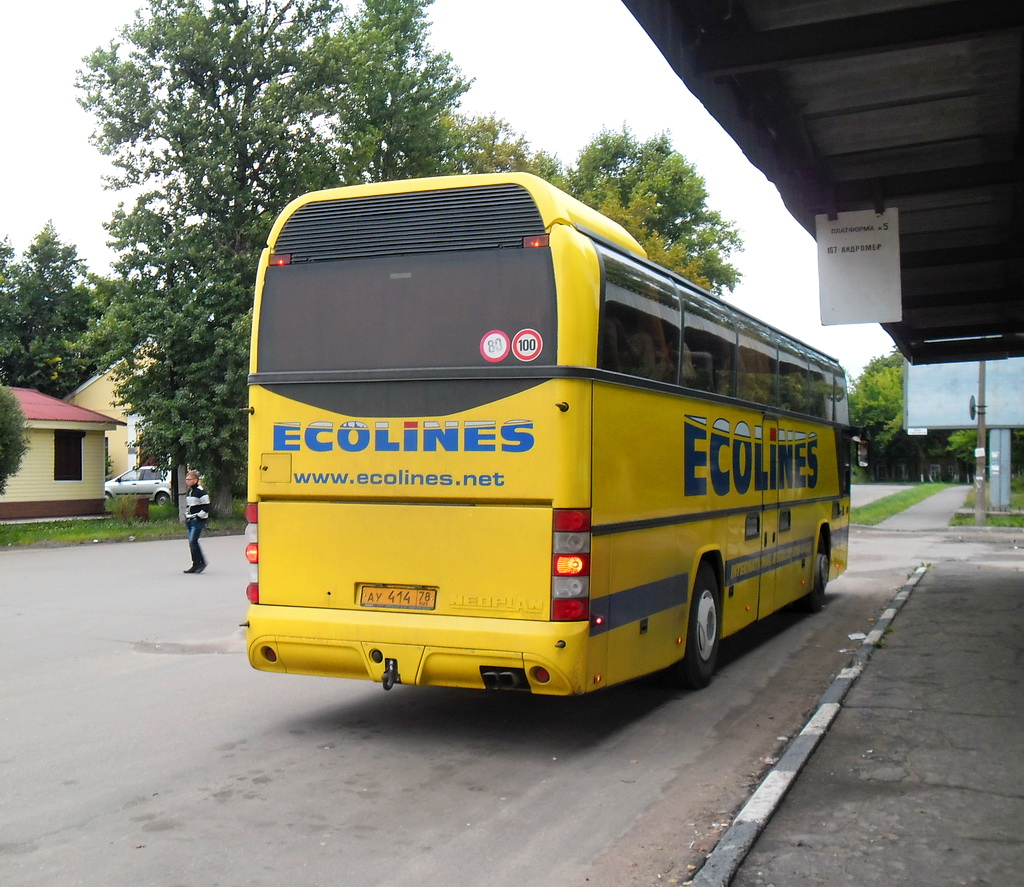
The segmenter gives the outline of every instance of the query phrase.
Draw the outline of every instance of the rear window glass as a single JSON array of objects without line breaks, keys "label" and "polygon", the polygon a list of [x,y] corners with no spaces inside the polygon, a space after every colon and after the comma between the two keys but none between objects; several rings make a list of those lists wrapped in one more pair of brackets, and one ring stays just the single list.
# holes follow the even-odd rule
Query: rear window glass
[{"label": "rear window glass", "polygon": [[328,261],[268,268],[259,316],[257,372],[278,372],[470,367],[527,363],[553,365],[557,356],[555,290],[550,250],[538,249],[476,250],[435,254]]}]

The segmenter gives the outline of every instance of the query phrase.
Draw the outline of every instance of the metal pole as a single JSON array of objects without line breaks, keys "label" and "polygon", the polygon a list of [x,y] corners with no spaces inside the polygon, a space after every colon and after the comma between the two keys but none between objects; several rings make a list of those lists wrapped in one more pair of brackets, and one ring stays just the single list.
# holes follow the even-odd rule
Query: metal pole
[{"label": "metal pole", "polygon": [[985,416],[986,408],[985,404],[986,396],[985,388],[986,384],[986,361],[979,361],[979,370],[977,418],[977,435],[975,489],[975,526],[985,526],[987,521],[986,457],[986,429]]}]

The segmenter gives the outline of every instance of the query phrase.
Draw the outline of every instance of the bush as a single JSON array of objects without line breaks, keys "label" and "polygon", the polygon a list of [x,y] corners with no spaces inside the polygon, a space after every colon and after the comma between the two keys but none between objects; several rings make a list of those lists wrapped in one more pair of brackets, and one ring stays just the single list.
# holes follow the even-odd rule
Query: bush
[{"label": "bush", "polygon": [[132,496],[116,496],[107,501],[107,510],[109,514],[121,521],[130,522],[136,519],[136,497]]}]

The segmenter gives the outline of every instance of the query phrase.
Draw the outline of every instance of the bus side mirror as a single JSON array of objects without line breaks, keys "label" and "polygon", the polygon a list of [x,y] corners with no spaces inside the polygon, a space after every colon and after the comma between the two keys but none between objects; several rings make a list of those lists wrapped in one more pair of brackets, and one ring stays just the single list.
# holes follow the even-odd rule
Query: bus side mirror
[{"label": "bus side mirror", "polygon": [[864,435],[853,436],[852,439],[857,445],[857,457],[859,467],[865,468],[868,467],[868,457],[869,439]]}]

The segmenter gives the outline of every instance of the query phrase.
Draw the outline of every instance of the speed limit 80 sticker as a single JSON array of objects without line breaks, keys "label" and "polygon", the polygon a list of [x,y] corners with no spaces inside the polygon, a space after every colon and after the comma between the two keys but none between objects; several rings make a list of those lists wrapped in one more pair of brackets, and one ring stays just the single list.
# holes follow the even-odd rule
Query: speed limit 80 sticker
[{"label": "speed limit 80 sticker", "polygon": [[537,358],[543,350],[543,340],[539,332],[533,329],[528,328],[519,331],[511,338],[504,332],[500,330],[492,330],[485,334],[480,341],[480,353],[485,360],[496,363],[505,359],[510,352],[520,361],[528,362]]},{"label": "speed limit 80 sticker", "polygon": [[484,335],[480,343],[480,352],[484,359],[490,362],[500,362],[506,357],[510,349],[510,340],[507,334],[499,330],[492,330]]}]

